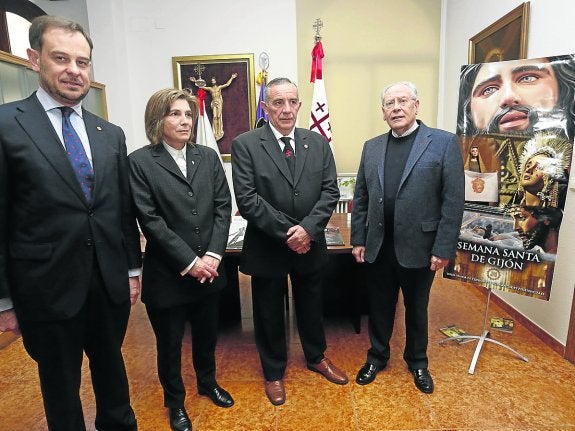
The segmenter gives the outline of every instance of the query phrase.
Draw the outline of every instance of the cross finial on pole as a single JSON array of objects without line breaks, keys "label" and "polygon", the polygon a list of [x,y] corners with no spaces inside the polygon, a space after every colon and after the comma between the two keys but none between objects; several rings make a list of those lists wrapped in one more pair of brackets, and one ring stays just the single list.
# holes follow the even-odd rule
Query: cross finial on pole
[{"label": "cross finial on pole", "polygon": [[201,79],[201,76],[204,70],[205,70],[205,66],[201,65],[203,64],[198,63],[194,68],[193,70],[198,74],[198,78]]},{"label": "cross finial on pole", "polygon": [[315,29],[315,34],[314,38],[316,43],[320,41],[321,39],[321,37],[320,32],[323,27],[323,23],[321,19],[319,18],[317,18],[314,23],[313,25],[314,31]]},{"label": "cross finial on pole", "polygon": [[190,76],[190,80],[196,84],[199,88],[201,88],[205,87],[206,83],[204,79],[202,79],[202,74],[205,69],[205,66],[199,63],[198,63],[193,67],[194,73],[195,71],[199,78],[191,77]]}]

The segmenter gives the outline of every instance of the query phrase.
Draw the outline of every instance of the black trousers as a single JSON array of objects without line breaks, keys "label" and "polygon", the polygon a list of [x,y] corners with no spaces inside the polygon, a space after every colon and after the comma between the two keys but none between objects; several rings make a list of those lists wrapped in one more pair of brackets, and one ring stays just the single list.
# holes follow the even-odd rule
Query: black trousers
[{"label": "black trousers", "polygon": [[89,360],[92,384],[96,402],[96,413],[95,426],[100,431],[137,430],[136,419],[130,404],[129,389],[121,348],[126,331],[131,306],[129,301],[118,305],[111,302],[105,289],[97,264],[92,276],[90,289],[84,305],[78,314],[69,319],[45,322],[21,321],[20,326],[24,345],[29,355],[37,362],[44,405],[49,431],[82,431],[86,430],[80,397],[81,371],[84,351]]},{"label": "black trousers", "polygon": [[186,323],[190,322],[192,345],[192,360],[198,385],[209,389],[216,385],[216,370],[215,351],[217,339],[219,304],[220,292],[214,292],[193,302],[167,308],[159,308],[147,307],[147,312],[156,337],[158,375],[164,392],[164,406],[171,408],[177,408],[184,407],[186,391],[181,372],[182,363],[181,359],[182,345]]},{"label": "black trousers", "polygon": [[369,323],[368,327],[371,346],[367,355],[367,361],[379,365],[386,365],[390,357],[390,341],[394,326],[396,306],[400,288],[403,294],[405,310],[406,339],[403,357],[410,370],[428,367],[427,347],[428,343],[428,307],[430,291],[435,273],[427,267],[421,268],[404,268],[397,262],[392,242],[383,246],[374,262],[366,264],[366,273],[369,303]]},{"label": "black trousers", "polygon": [[[252,276],[252,297],[255,338],[265,379],[269,381],[278,380],[283,378],[287,364],[287,344],[285,326],[285,314],[284,299],[286,291],[286,277],[268,278]],[[294,270],[290,274],[298,331],[307,363],[318,363],[323,358],[326,347],[326,342],[323,324],[322,295],[322,275],[320,271],[303,275]]]}]

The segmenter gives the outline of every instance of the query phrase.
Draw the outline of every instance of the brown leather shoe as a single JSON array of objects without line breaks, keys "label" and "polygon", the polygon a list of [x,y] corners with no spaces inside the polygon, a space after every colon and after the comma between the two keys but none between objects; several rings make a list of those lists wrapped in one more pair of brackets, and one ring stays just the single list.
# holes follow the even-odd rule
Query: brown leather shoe
[{"label": "brown leather shoe", "polygon": [[307,368],[312,371],[314,371],[322,375],[329,381],[333,383],[342,385],[348,383],[348,379],[347,375],[343,371],[339,369],[325,356],[318,364],[312,364],[308,363]]},{"label": "brown leather shoe", "polygon": [[284,404],[286,397],[284,385],[282,380],[276,380],[274,381],[265,381],[265,391],[268,398],[270,402],[274,405],[279,405]]}]

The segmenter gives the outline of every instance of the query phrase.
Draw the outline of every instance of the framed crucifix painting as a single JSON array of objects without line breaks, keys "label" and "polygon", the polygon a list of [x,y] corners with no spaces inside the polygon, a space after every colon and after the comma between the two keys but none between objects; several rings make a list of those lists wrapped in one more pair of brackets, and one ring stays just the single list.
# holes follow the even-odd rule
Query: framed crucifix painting
[{"label": "framed crucifix painting", "polygon": [[251,129],[254,123],[256,105],[254,65],[254,55],[250,54],[237,54],[173,57],[172,62],[175,88],[190,90],[196,96],[199,88],[204,88],[206,96],[205,100],[206,114],[209,118],[218,147],[224,161],[230,161],[232,139],[240,134]]}]

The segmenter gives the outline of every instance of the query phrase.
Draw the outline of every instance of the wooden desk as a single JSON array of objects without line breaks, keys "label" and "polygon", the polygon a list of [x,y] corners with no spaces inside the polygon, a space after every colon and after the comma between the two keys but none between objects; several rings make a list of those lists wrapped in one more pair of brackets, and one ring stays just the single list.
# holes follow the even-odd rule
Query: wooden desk
[{"label": "wooden desk", "polygon": [[[328,253],[332,254],[345,253],[351,253],[352,247],[350,244],[350,223],[347,213],[334,213],[328,223],[327,227],[333,227],[338,228],[342,236],[345,245],[340,245],[328,246]],[[241,255],[241,248],[228,248],[225,252],[225,256],[232,256]]]},{"label": "wooden desk", "polygon": [[[352,248],[350,244],[350,222],[346,213],[334,213],[331,218],[328,227],[338,227],[345,245],[328,246],[329,259],[325,269],[324,278],[324,315],[346,315],[351,318],[356,334],[361,331],[361,314],[365,311],[361,299],[365,297],[362,266],[357,264],[351,254]],[[235,249],[226,250],[224,258],[228,285],[222,294],[221,303],[221,314],[223,320],[241,320],[241,306],[240,302],[238,268],[241,254],[241,250]]]},{"label": "wooden desk", "polygon": [[339,315],[348,316],[351,320],[356,333],[361,333],[361,315],[366,312],[366,302],[362,299],[366,297],[366,290],[363,271],[363,265],[357,264],[351,253],[353,248],[350,243],[350,220],[347,213],[334,213],[331,218],[328,227],[333,226],[339,228],[344,244],[343,246],[328,246],[329,259],[325,269],[324,278],[324,315]]},{"label": "wooden desk", "polygon": [[328,253],[333,254],[347,253],[351,253],[352,249],[350,242],[350,221],[347,213],[334,213],[331,218],[327,226],[328,228],[333,227],[338,228],[345,244],[341,246],[337,245],[333,246],[328,246]]}]

